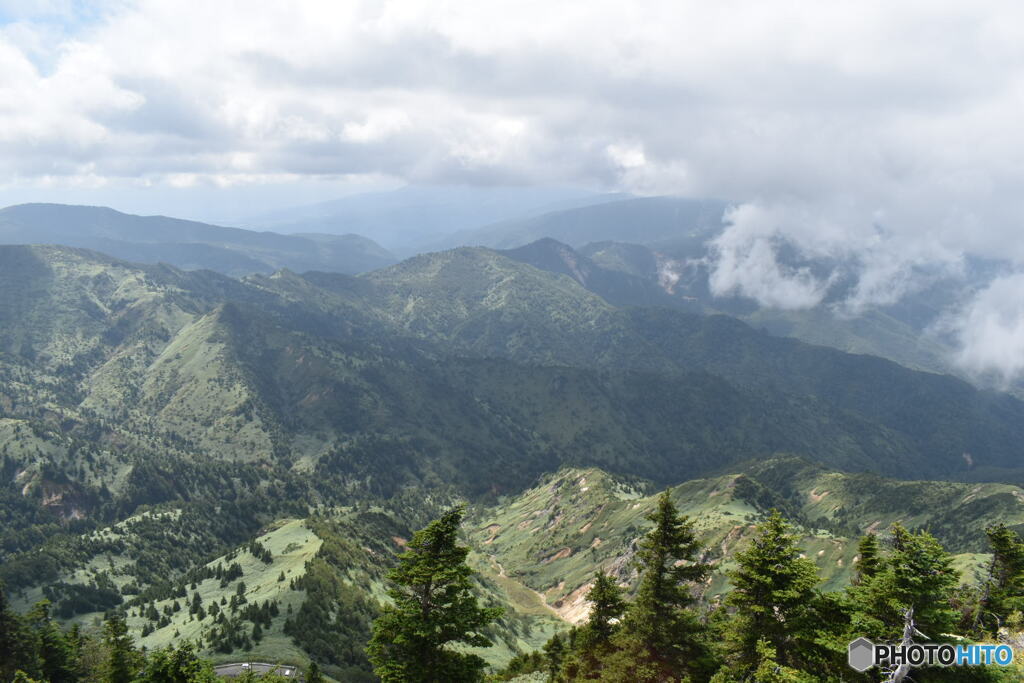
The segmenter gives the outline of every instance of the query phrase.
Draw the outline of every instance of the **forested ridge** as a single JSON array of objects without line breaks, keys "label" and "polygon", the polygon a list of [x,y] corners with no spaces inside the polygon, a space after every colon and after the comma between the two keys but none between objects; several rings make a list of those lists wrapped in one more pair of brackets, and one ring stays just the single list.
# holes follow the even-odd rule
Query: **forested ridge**
[{"label": "forested ridge", "polygon": [[504,610],[486,632],[493,646],[479,650],[491,671],[544,646],[554,634],[584,620],[596,570],[608,570],[630,595],[642,582],[633,562],[659,492],[669,487],[674,505],[700,522],[696,531],[710,568],[695,605],[726,604],[738,559],[774,507],[794,524],[828,594],[841,593],[855,577],[856,538],[900,524],[913,535],[924,529],[946,547],[964,585],[982,586],[990,553],[984,530],[1000,522],[1018,530],[1024,518],[1016,449],[1024,430],[1024,406],[1012,397],[977,390],[960,380],[766,335],[733,319],[658,308],[616,307],[572,281],[486,249],[460,249],[422,256],[360,277],[286,271],[237,279],[211,272],[138,265],[67,247],[0,247],[0,574],[13,610],[26,615],[45,598],[47,619],[98,640],[105,621],[119,614],[136,645],[153,652],[190,640],[198,657],[221,662],[249,656],[316,666],[338,680],[372,676],[365,648],[388,594],[387,574],[417,530],[461,501],[469,505],[463,530],[474,589],[485,607]]}]

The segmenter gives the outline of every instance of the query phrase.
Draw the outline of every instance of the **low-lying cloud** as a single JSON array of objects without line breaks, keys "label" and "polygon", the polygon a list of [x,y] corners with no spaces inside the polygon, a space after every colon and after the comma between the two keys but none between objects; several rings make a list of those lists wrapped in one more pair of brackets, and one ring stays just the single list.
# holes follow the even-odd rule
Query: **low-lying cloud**
[{"label": "low-lying cloud", "polygon": [[934,241],[930,235],[907,230],[889,230],[879,222],[885,219],[876,213],[858,212],[855,207],[806,202],[770,204],[746,203],[730,208],[723,217],[724,230],[709,242],[710,290],[717,296],[739,295],[754,299],[762,306],[786,310],[808,309],[825,303],[840,315],[856,315],[871,307],[890,305],[933,283],[936,279],[961,276],[963,250]]},{"label": "low-lying cloud", "polygon": [[959,346],[956,359],[959,365],[976,376],[992,380],[1005,388],[1024,375],[1024,274],[1018,273],[996,278],[970,300],[962,309],[950,313],[941,324],[954,335]]}]

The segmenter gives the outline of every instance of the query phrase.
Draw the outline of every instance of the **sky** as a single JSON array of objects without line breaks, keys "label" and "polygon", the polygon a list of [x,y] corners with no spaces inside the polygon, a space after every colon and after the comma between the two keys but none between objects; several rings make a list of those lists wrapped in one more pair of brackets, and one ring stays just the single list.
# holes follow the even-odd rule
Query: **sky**
[{"label": "sky", "polygon": [[[1024,367],[1024,296],[1022,220],[1024,216],[1024,11],[1018,3],[976,1],[835,2],[550,0],[308,2],[155,0],[97,2],[0,0],[0,202],[67,201],[212,220],[405,184],[536,185],[730,199],[735,203],[712,250],[712,289],[748,295],[773,308],[798,309],[822,304],[838,275],[855,277],[856,286],[836,311],[843,315],[897,300],[927,283],[920,273],[958,272],[966,253],[1009,260],[1014,267],[953,314],[947,327],[961,340],[963,365],[1017,376]],[[830,276],[784,263],[781,247],[843,266]]]}]

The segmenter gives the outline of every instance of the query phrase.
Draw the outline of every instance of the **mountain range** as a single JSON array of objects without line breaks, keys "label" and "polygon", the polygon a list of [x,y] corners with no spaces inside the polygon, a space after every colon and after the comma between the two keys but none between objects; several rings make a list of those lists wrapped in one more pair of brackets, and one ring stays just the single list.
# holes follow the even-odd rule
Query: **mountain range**
[{"label": "mountain range", "polygon": [[[965,374],[956,362],[956,341],[937,332],[935,323],[1005,268],[998,263],[968,258],[961,274],[937,279],[893,305],[869,307],[854,314],[834,310],[834,301],[801,311],[766,308],[744,297],[711,293],[709,241],[720,234],[726,203],[665,197],[631,198],[553,190],[544,194],[496,190],[482,199],[469,191],[407,188],[398,191],[361,195],[264,219],[293,234],[257,232],[161,217],[134,216],[103,208],[54,205],[22,205],[0,210],[0,243],[23,244],[53,243],[90,248],[130,261],[171,264],[184,269],[209,269],[236,277],[279,270],[361,273],[378,269],[397,261],[391,252],[356,234],[334,235],[314,230],[377,230],[390,224],[398,254],[479,245],[503,249],[508,256],[546,270],[570,275],[615,306],[664,306],[693,312],[724,313],[776,334],[852,352],[886,357],[911,368],[959,375],[975,383],[978,378]],[[435,217],[429,242],[417,247],[415,236],[396,237],[418,212]],[[518,215],[527,216],[452,232],[451,228],[496,216]],[[389,218],[381,205],[410,215]],[[1013,384],[999,387],[1024,396],[1023,388]],[[329,228],[318,216],[331,215]],[[842,298],[841,285],[832,296]],[[283,219],[295,220],[282,228]]]},{"label": "mountain range", "polygon": [[[253,656],[300,663],[316,660],[335,678],[369,681],[363,648],[383,591],[383,571],[417,527],[457,500],[473,504],[466,530],[482,595],[507,609],[487,656],[497,665],[544,642],[551,633],[586,614],[584,593],[598,567],[634,582],[630,561],[656,493],[669,487],[682,510],[696,518],[716,572],[704,590],[708,600],[724,591],[730,559],[769,508],[778,508],[800,526],[807,555],[816,559],[828,588],[848,583],[857,535],[896,522],[930,530],[954,552],[968,580],[984,560],[983,528],[996,521],[1024,526],[1024,471],[1018,454],[1024,431],[1024,402],[1008,394],[982,390],[959,378],[770,334],[720,312],[693,282],[664,280],[664,252],[648,245],[599,242],[579,247],[548,239],[505,250],[467,246],[421,255],[361,274],[284,268],[236,277],[212,270],[135,263],[73,246],[0,245],[0,577],[20,608],[47,596],[63,620],[89,625],[107,608],[124,606],[134,635],[151,648],[181,637],[200,637],[205,652],[225,662]],[[232,600],[230,617],[217,621],[208,607]],[[204,615],[181,604],[198,594]]]},{"label": "mountain range", "polygon": [[300,270],[322,269],[353,273],[371,270],[396,262],[392,254],[367,238],[352,234],[331,235],[312,232],[288,235],[224,227],[160,216],[134,216],[103,207],[72,206],[55,204],[25,204],[0,209],[0,244],[57,244],[94,249],[119,258],[146,263],[164,262],[186,269],[208,269],[239,276],[257,272],[269,273],[285,267]]}]

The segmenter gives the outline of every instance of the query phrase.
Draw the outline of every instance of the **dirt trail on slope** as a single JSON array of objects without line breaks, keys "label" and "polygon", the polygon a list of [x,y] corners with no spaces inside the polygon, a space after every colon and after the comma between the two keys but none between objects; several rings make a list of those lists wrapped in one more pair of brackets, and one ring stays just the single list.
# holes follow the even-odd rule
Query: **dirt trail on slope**
[{"label": "dirt trail on slope", "polygon": [[510,581],[514,581],[528,591],[537,597],[541,605],[554,616],[559,619],[570,623],[574,623],[565,618],[558,610],[550,605],[543,594],[533,589],[522,582],[508,576],[504,567],[495,557],[491,556],[489,558],[493,566],[496,567],[499,576]]}]

